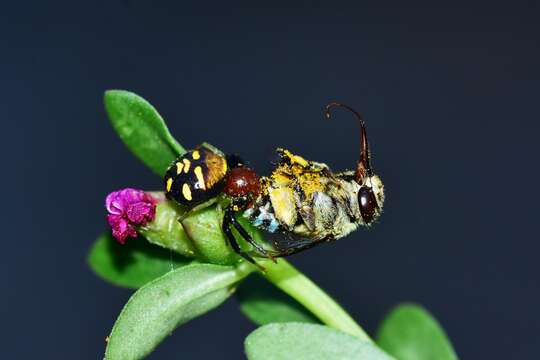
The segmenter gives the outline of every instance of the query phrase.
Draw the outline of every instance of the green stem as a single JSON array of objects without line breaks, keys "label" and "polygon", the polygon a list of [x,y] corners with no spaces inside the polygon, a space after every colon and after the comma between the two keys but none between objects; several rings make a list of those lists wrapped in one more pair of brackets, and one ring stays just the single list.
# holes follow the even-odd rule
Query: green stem
[{"label": "green stem", "polygon": [[269,261],[263,263],[265,271],[261,274],[276,286],[295,299],[315,315],[325,324],[331,327],[357,337],[372,344],[373,341],[366,333],[341,306],[313,282],[284,259],[280,259],[275,263]]}]

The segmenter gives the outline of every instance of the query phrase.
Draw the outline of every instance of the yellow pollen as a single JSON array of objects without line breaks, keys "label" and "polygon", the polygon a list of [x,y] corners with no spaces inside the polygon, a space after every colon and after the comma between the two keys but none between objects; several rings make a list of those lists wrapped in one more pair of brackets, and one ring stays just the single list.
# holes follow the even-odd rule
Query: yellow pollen
[{"label": "yellow pollen", "polygon": [[193,150],[192,157],[195,161],[196,160],[200,159],[200,152],[196,150],[194,152]]},{"label": "yellow pollen", "polygon": [[298,164],[299,165],[303,167],[307,167],[309,165],[308,161],[303,158],[303,157],[296,155],[295,155],[288,150],[284,149],[283,148],[283,153],[289,158],[292,165]]},{"label": "yellow pollen", "polygon": [[178,162],[176,163],[177,171],[177,175],[181,173],[184,166],[184,164],[180,162]]},{"label": "yellow pollen", "polygon": [[173,182],[173,179],[172,178],[168,178],[166,185],[166,191],[169,192],[170,192]]},{"label": "yellow pollen", "polygon": [[185,199],[191,202],[192,198],[191,190],[188,184],[184,183],[182,189],[182,193]]},{"label": "yellow pollen", "polygon": [[183,159],[183,162],[185,166],[184,168],[184,172],[187,173],[188,173],[188,172],[190,168],[191,162],[189,160],[185,159]]},{"label": "yellow pollen", "polygon": [[197,166],[194,168],[194,172],[198,181],[201,190],[206,190],[205,182],[204,179],[201,166]]}]

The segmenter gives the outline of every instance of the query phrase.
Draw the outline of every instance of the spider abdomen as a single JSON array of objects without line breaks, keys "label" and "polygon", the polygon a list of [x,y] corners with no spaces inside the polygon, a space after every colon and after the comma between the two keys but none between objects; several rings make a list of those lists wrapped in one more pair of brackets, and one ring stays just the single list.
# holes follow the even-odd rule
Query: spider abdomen
[{"label": "spider abdomen", "polygon": [[227,161],[224,156],[204,147],[201,147],[187,152],[176,159],[167,170],[164,179],[165,191],[167,197],[173,199],[182,205],[190,207],[204,202],[217,195],[223,188],[223,183],[228,171]]}]

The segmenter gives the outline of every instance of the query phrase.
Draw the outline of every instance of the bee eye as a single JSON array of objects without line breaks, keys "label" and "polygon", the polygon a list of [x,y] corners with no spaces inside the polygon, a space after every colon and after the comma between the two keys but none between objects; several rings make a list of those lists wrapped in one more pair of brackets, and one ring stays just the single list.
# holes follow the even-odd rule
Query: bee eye
[{"label": "bee eye", "polygon": [[369,224],[373,221],[375,213],[378,208],[378,205],[374,194],[371,187],[363,186],[359,189],[358,196],[359,206],[360,208],[360,212],[365,224]]}]

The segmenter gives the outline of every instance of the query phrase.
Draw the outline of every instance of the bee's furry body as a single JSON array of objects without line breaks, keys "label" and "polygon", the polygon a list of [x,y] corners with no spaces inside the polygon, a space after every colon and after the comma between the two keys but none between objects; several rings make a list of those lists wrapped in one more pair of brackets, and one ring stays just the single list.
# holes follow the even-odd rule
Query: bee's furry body
[{"label": "bee's furry body", "polygon": [[282,231],[315,242],[335,240],[347,235],[363,223],[358,202],[358,193],[360,186],[353,178],[353,173],[333,174],[326,164],[308,161],[283,149],[277,149],[281,159],[271,175],[261,179],[262,191],[254,203],[243,214],[256,226],[271,232]]}]

